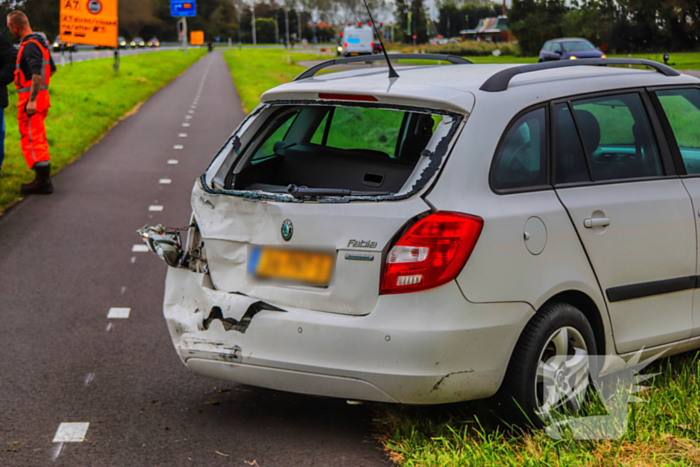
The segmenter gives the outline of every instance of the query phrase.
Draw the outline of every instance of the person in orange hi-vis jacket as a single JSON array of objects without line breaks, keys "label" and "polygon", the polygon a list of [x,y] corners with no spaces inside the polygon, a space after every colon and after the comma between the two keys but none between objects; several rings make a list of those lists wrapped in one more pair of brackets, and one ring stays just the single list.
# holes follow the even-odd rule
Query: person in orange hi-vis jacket
[{"label": "person in orange hi-vis jacket", "polygon": [[56,68],[49,51],[49,46],[44,37],[32,31],[28,18],[22,11],[12,11],[7,18],[8,27],[14,36],[21,40],[16,62],[15,83],[18,94],[18,119],[23,154],[30,169],[34,170],[35,178],[31,183],[21,184],[21,194],[52,194],[54,189],[50,176],[50,158],[45,126],[45,120],[50,106],[49,89],[50,79]]}]

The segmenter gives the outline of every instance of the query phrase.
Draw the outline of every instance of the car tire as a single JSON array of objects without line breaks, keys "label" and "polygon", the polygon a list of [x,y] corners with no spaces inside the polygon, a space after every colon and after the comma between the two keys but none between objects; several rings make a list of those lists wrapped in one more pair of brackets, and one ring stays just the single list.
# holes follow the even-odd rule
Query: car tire
[{"label": "car tire", "polygon": [[505,397],[504,404],[509,410],[508,417],[517,422],[525,422],[540,428],[544,425],[542,413],[557,409],[557,405],[562,399],[547,399],[547,394],[553,395],[551,381],[557,381],[563,389],[566,398],[563,404],[569,411],[576,411],[589,392],[590,370],[590,356],[596,355],[596,345],[593,330],[588,320],[580,310],[569,304],[555,302],[544,305],[529,322],[522,333],[513,352],[502,388],[501,395]]}]

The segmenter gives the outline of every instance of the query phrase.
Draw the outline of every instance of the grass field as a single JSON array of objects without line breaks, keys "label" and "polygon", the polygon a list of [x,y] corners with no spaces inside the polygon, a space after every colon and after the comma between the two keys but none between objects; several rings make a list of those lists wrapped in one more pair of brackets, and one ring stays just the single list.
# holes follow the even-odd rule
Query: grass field
[{"label": "grass field", "polygon": [[[203,56],[207,51],[192,49],[187,56],[178,51],[170,51],[122,57],[120,73],[115,73],[112,69],[113,60],[103,59],[75,63],[71,66],[59,67],[57,73],[52,77],[50,90],[52,106],[46,121],[47,136],[50,147],[52,168],[54,173],[74,160],[96,142],[122,117],[173,79],[181,74],[193,63]],[[33,174],[28,168],[21,152],[17,122],[17,94],[10,85],[10,105],[5,111],[7,134],[6,143],[6,155],[0,178],[0,213],[19,199],[19,187],[21,183],[32,180]]]},{"label": "grass field", "polygon": [[[660,360],[652,365],[643,373],[662,373],[645,384],[653,388],[637,396],[648,401],[629,405],[629,429],[620,440],[580,441],[567,434],[562,440],[554,440],[542,431],[513,427],[506,424],[492,411],[496,402],[492,400],[427,407],[417,407],[383,404],[372,404],[376,417],[377,434],[390,457],[402,465],[446,467],[459,466],[565,467],[572,466],[598,467],[617,466],[643,467],[700,465],[700,353],[692,352]],[[281,51],[266,51],[264,56],[243,50],[225,53],[234,81],[248,111],[256,105],[263,91],[290,80],[304,69],[300,66],[287,64],[282,59],[286,54]],[[672,54],[671,60],[681,69],[697,69],[700,65],[700,54]],[[477,63],[534,63],[535,58],[509,57],[468,57]],[[590,414],[602,413],[601,403],[594,398],[586,408]],[[653,55],[634,58],[662,59]]]},{"label": "grass field", "polygon": [[[621,466],[649,467],[656,466],[700,466],[700,361],[695,351],[659,361],[651,365],[643,373],[662,373],[644,384],[654,388],[637,396],[648,402],[632,404],[629,409],[629,421],[627,433],[619,440],[590,441],[573,439],[570,435],[556,441],[542,431],[516,428],[503,423],[491,410],[494,406],[492,400],[432,407],[418,407],[375,405],[382,440],[394,460],[405,466],[558,466],[584,466],[588,467]],[[588,406],[589,413],[602,413],[598,401],[594,399]]]},{"label": "grass field", "polygon": [[302,53],[292,52],[276,49],[244,49],[240,50],[232,49],[223,53],[224,58],[230,68],[236,88],[240,97],[245,111],[249,113],[258,105],[260,97],[265,91],[281,84],[288,82],[306,69],[295,63],[299,61],[319,59],[316,53]]}]

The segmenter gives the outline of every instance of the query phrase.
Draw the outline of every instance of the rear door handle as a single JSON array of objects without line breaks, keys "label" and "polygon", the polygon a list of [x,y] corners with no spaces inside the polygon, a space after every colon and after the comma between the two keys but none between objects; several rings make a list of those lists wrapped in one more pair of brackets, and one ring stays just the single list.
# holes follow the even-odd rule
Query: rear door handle
[{"label": "rear door handle", "polygon": [[584,219],[584,227],[588,228],[599,227],[605,227],[609,226],[611,222],[609,218],[605,217],[601,218],[590,218]]}]

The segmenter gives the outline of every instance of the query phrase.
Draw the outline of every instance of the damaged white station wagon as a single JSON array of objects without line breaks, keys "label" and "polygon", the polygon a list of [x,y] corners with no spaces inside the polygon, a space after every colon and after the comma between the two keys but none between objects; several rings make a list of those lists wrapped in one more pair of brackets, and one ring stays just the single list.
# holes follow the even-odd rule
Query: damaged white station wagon
[{"label": "damaged white station wagon", "polygon": [[[657,63],[637,60],[593,60],[525,65],[474,65],[456,57],[421,55],[453,63],[448,66],[402,67],[398,78],[386,78],[386,69],[370,68],[313,76],[324,67],[357,59],[331,60],[262,95],[261,104],[240,126],[195,185],[192,194],[193,221],[181,251],[177,234],[144,230],[145,240],[170,263],[163,309],[176,351],[189,370],[202,376],[280,390],[360,400],[430,405],[488,397],[502,388],[526,409],[536,411],[552,401],[553,386],[570,392],[568,402],[576,406],[580,382],[587,379],[589,354],[629,354],[638,350],[678,352],[700,345],[700,303],[692,303],[698,282],[696,220],[700,196],[700,146],[697,127],[687,129],[678,112],[700,114],[700,82]],[[653,70],[597,66],[604,64],[645,65]]]}]

